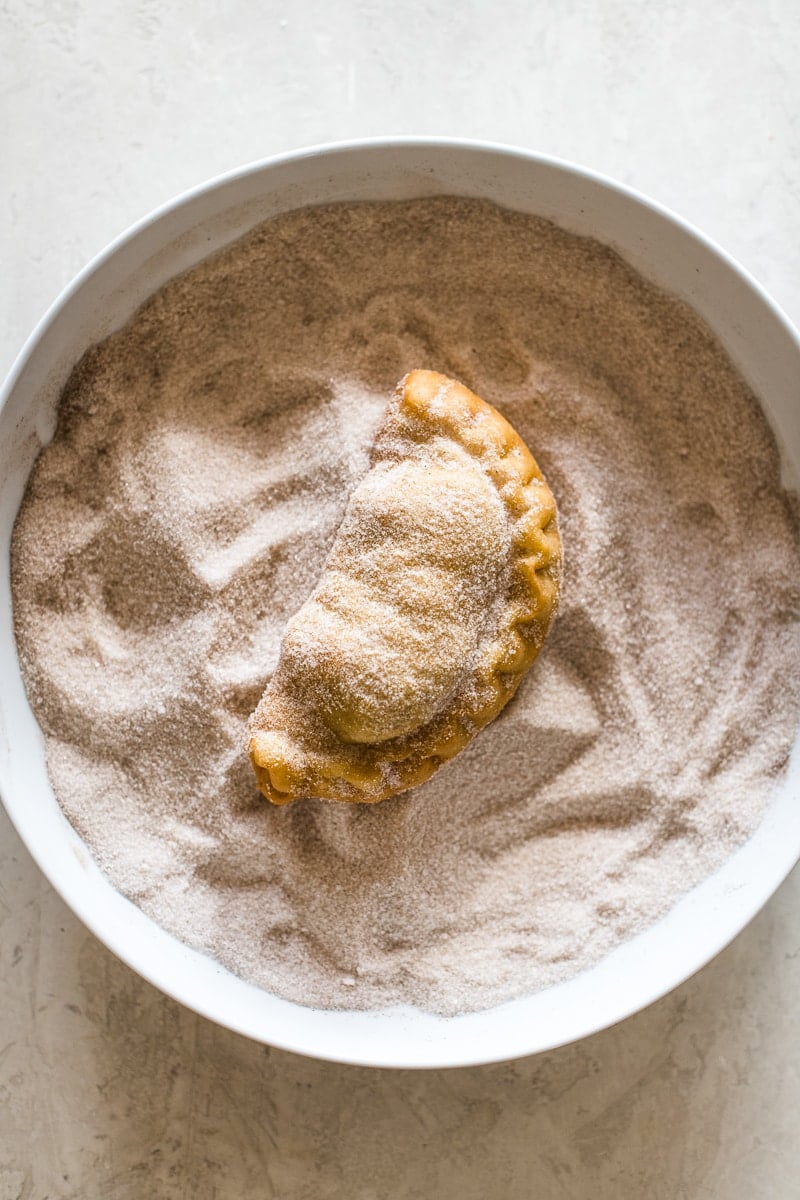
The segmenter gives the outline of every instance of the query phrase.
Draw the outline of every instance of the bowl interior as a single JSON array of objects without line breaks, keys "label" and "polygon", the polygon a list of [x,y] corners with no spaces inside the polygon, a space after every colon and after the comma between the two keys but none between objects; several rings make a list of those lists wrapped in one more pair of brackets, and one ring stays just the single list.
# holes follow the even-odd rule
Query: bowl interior
[{"label": "bowl interior", "polygon": [[110,949],[155,985],[198,1012],[257,1040],[330,1060],[399,1067],[464,1065],[519,1056],[563,1044],[622,1019],[676,986],[711,958],[748,922],[800,857],[800,752],[796,741],[789,770],[756,834],[721,869],[681,900],[660,922],[567,983],[481,1013],[442,1019],[406,1007],[367,1013],[310,1010],[263,992],[170,936],[112,888],[58,808],[46,774],[42,738],[25,696],[13,636],[9,568],[10,535],[30,467],[42,444],[52,436],[56,402],[72,366],[87,347],[120,326],[157,287],[270,216],[304,205],[340,200],[399,199],[446,193],[485,197],[511,208],[555,219],[564,227],[612,245],[647,278],[687,300],[706,319],[760,397],[779,442],[785,483],[796,481],[800,464],[800,407],[796,403],[800,342],[788,323],[757,285],[720,250],[658,206],[586,171],[519,151],[476,144],[398,139],[302,152],[250,167],[197,189],[142,221],[85,269],[33,332],[6,385],[0,416],[0,656],[0,786],[9,815],[38,864],[72,909]]}]

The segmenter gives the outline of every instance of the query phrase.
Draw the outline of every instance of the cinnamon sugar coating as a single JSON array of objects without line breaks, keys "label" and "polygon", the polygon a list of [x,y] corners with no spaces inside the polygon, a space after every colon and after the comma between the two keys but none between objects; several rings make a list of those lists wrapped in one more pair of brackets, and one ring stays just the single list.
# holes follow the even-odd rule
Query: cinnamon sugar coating
[{"label": "cinnamon sugar coating", "polygon": [[260,789],[273,803],[285,804],[301,796],[374,803],[422,783],[467,745],[506,705],[541,648],[555,610],[560,581],[561,551],[554,498],[526,444],[499,412],[462,385],[434,371],[413,370],[401,382],[374,444],[370,471],[353,494],[318,587],[286,627],[278,667],[251,721],[250,753]]}]

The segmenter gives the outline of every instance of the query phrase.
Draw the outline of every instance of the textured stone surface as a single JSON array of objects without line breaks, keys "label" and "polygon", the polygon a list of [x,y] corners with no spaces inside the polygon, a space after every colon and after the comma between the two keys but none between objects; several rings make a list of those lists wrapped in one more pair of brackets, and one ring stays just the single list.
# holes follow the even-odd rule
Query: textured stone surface
[{"label": "textured stone surface", "polygon": [[[184,1011],[142,982],[86,933],[44,881],[0,816],[0,1200],[62,1200],[383,1198],[590,1200],[785,1200],[798,1194],[797,1114],[800,1097],[800,876],[796,874],[730,949],[673,995],[614,1029],[548,1055],[496,1067],[433,1073],[379,1072],[321,1064],[255,1046]],[[742,260],[800,321],[800,145],[798,138],[800,12],[793,0],[598,5],[501,0],[446,6],[410,3],[211,4],[209,0],[91,4],[84,0],[13,0],[0,5],[0,116],[2,132],[0,369],[5,369],[37,316],[86,259],[126,225],[179,190],[222,170],[275,151],[334,138],[394,132],[444,133],[516,142],[583,162],[642,188],[698,224]]]}]

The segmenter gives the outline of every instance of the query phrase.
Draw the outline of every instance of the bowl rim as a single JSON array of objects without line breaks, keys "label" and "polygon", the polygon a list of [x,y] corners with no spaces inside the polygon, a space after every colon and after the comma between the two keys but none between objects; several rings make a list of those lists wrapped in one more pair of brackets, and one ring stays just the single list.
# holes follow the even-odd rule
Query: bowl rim
[{"label": "bowl rim", "polygon": [[[191,186],[146,213],[111,240],[87,262],[50,303],[21,346],[0,389],[0,410],[6,405],[32,355],[52,323],[91,276],[141,232],[197,198],[273,168],[306,159],[402,148],[414,150],[459,150],[516,159],[551,168],[579,180],[587,180],[647,208],[719,258],[754,293],[791,340],[800,356],[800,333],[778,303],[737,259],[686,219],[644,193],[605,174],[572,161],[511,144],[489,140],[440,136],[390,135],[318,143],[256,159]],[[468,1057],[452,1055],[444,1045],[442,1057],[429,1061],[414,1061],[399,1055],[337,1053],[335,1047],[324,1053],[281,1031],[262,1036],[235,1019],[226,1018],[201,995],[166,984],[155,967],[128,949],[112,927],[65,887],[51,879],[41,847],[31,845],[14,815],[15,802],[0,789],[0,799],[10,820],[28,852],[50,884],[80,921],[117,957],[155,987],[195,1013],[244,1036],[293,1053],[342,1064],[400,1069],[438,1069],[485,1065],[543,1052],[590,1036],[635,1014],[674,990],[712,960],[733,941],[773,895],[800,858],[800,844],[785,855],[778,869],[750,895],[743,921],[703,946],[701,952],[690,955],[665,989],[662,981],[637,995],[633,1003],[621,1006],[617,1016],[596,1015],[586,1022],[580,1034],[549,1039],[536,1036],[535,1029],[521,1038],[513,1054],[481,1051],[478,1047]]]}]

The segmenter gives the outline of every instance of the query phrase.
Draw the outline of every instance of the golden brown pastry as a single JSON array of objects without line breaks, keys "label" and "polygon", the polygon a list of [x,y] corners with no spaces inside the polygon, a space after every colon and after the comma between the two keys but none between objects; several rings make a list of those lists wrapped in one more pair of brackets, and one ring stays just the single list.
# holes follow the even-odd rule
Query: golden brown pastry
[{"label": "golden brown pastry", "polygon": [[370,470],[352,494],[318,586],[286,628],[277,669],[250,721],[250,753],[261,792],[276,805],[304,796],[373,803],[421,783],[458,752],[505,706],[543,644],[558,598],[561,552],[554,499],[531,454],[515,430],[495,409],[460,384],[434,372],[416,370],[401,381],[374,443]]}]

